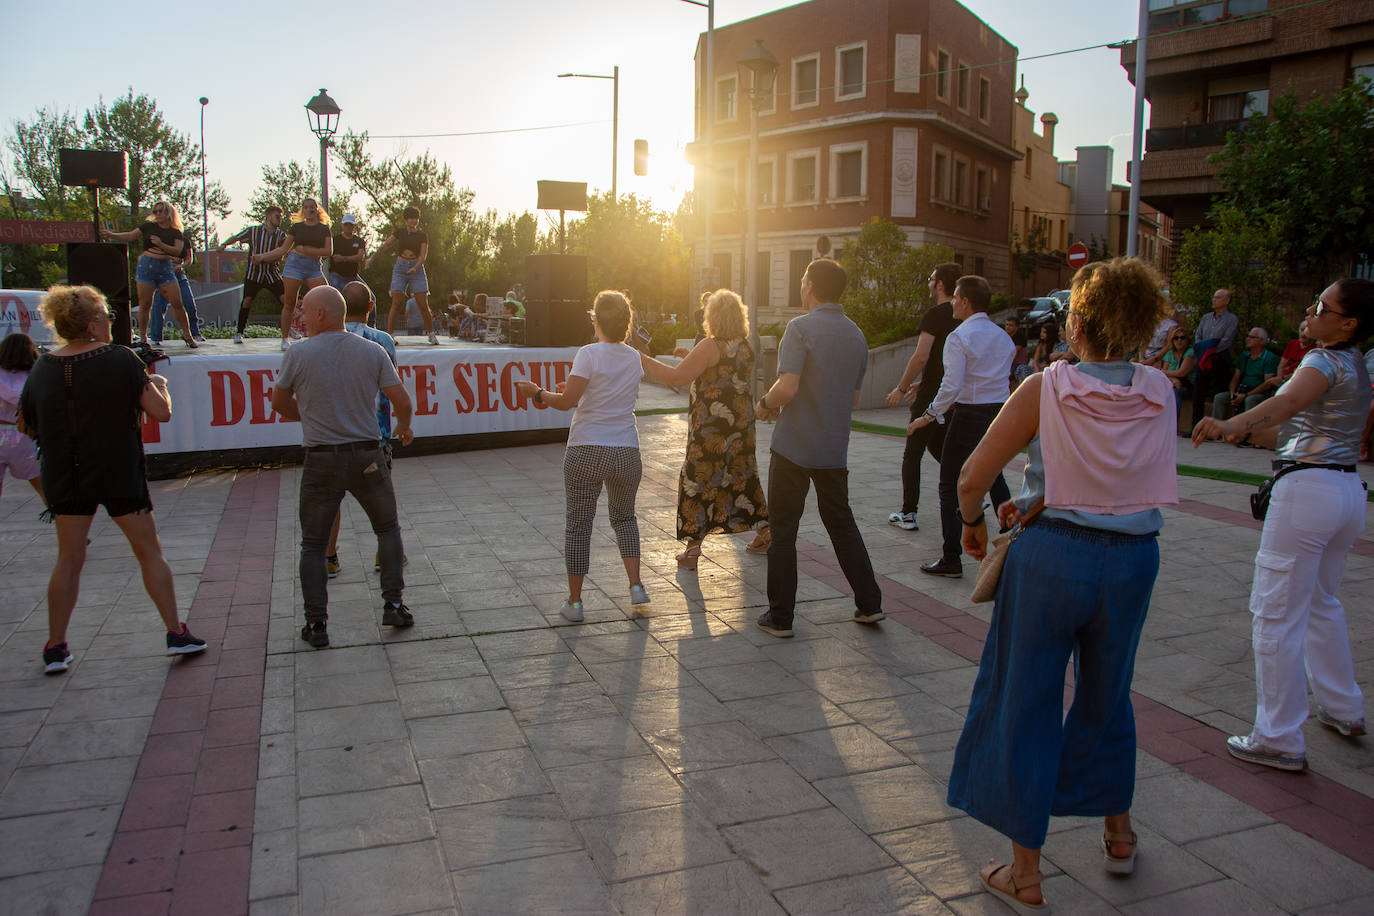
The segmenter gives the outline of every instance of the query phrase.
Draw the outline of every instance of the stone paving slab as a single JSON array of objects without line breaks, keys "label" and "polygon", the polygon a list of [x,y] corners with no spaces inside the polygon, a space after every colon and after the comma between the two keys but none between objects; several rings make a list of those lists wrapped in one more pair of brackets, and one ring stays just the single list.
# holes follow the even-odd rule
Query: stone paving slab
[{"label": "stone paving slab", "polygon": [[[939,548],[932,463],[925,468],[920,532],[889,527],[902,443],[899,438],[855,433],[851,445],[851,493],[892,620],[858,628],[813,505],[803,520],[797,638],[783,643],[755,630],[767,561],[743,552],[744,538],[712,537],[696,574],[676,569],[672,510],[686,419],[671,415],[640,419],[646,473],[639,504],[646,582],[654,599],[641,616],[630,606],[603,506],[598,517],[585,625],[561,621],[561,446],[551,445],[400,460],[396,463],[413,630],[381,629],[373,537],[359,508],[346,500],[340,550],[346,569],[331,585],[331,650],[314,652],[298,640],[296,469],[156,482],[153,495],[193,628],[217,634],[211,665],[169,665],[157,652],[156,620],[117,529],[97,518],[86,589],[71,632],[78,662],[65,678],[35,676],[52,539],[17,486],[0,496],[0,558],[23,606],[0,615],[0,797],[0,877],[0,912],[32,912],[39,899],[54,912],[404,913],[409,912],[1004,912],[976,882],[982,861],[1007,854],[1005,839],[944,804],[944,789],[990,607],[967,602],[968,580],[930,582],[913,568]],[[1364,744],[1309,726],[1309,775],[1257,772],[1225,757],[1220,729],[1245,726],[1254,694],[1245,599],[1257,536],[1241,485],[1182,477],[1183,505],[1166,513],[1161,576],[1141,647],[1135,686],[1141,747],[1135,815],[1142,844],[1140,872],[1127,882],[1103,874],[1095,823],[1057,820],[1045,849],[1046,890],[1058,912],[1356,912],[1374,908],[1374,865],[1359,850],[1374,833],[1374,761]],[[1341,596],[1352,609],[1374,603],[1374,543],[1367,536],[1350,558]],[[1264,473],[1265,454],[1210,444],[1180,461]],[[1361,683],[1369,690],[1374,623],[1351,615]],[[759,427],[764,469],[769,425]]]}]

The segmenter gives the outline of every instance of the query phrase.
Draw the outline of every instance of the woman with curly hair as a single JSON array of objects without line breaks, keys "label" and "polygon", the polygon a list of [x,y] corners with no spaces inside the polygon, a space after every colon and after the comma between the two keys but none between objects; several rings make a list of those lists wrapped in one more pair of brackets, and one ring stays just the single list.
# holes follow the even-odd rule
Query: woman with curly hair
[{"label": "woman with curly hair", "polygon": [[[1023,492],[997,509],[1002,526],[1014,525],[1042,506],[1043,510],[1009,547],[964,728],[956,748],[947,801],[1012,839],[1012,864],[990,863],[980,874],[986,889],[1019,912],[1045,911],[1038,863],[1051,816],[1105,817],[1102,852],[1108,873],[1131,874],[1138,842],[1130,824],[1136,745],[1130,690],[1136,650],[1159,566],[1160,506],[1178,502],[1172,385],[1160,370],[1129,362],[1126,356],[1147,342],[1169,310],[1157,273],[1137,259],[1085,264],[1073,279],[1066,331],[1078,364],[1060,360],[1025,380],[1011,396],[962,470],[957,487],[964,548],[974,559],[984,557],[988,540],[981,501],[996,475],[1024,448],[1028,454]],[[1073,658],[1074,699],[1066,717],[1063,711],[1065,671]]]},{"label": "woman with curly hair", "polygon": [[[677,537],[686,541],[686,549],[676,557],[679,567],[696,570],[704,538],[714,530],[729,533],[748,531],[768,518],[763,491],[759,480],[755,449],[755,422],[750,387],[755,358],[748,341],[749,329],[747,311],[739,296],[730,290],[718,290],[706,300],[703,323],[704,336],[677,367],[671,367],[647,355],[640,355],[644,372],[673,387],[691,384],[687,451],[679,482]],[[761,531],[758,541],[766,546],[769,537]]]},{"label": "woman with curly hair", "polygon": [[166,654],[175,655],[203,652],[207,643],[192,635],[178,616],[172,571],[162,552],[147,484],[141,430],[142,413],[164,423],[172,416],[166,378],[148,374],[142,361],[127,347],[111,345],[111,316],[104,296],[91,286],[54,286],[41,302],[42,315],[65,345],[37,359],[20,398],[22,430],[38,440],[42,483],[56,530],[59,549],[47,591],[49,639],[43,650],[45,674],[65,672],[73,660],[66,641],[66,630],[77,601],[89,530],[97,507],[102,505],[128,540],[141,569],[143,584],[166,628]]}]

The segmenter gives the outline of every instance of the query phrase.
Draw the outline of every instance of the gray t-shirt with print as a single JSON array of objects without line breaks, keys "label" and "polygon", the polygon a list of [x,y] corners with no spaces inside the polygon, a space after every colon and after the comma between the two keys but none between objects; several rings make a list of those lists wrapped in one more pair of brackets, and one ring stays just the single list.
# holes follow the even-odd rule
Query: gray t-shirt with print
[{"label": "gray t-shirt with print", "polygon": [[294,391],[301,418],[304,446],[334,445],[377,439],[376,396],[382,389],[400,384],[400,379],[385,350],[375,342],[342,330],[318,334],[295,344],[285,354],[275,383]]}]

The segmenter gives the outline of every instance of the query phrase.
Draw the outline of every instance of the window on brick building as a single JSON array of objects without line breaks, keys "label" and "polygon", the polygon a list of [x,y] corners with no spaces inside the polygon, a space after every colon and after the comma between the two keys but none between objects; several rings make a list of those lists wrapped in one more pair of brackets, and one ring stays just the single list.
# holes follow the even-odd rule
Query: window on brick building
[{"label": "window on brick building", "polygon": [[716,83],[716,94],[714,112],[717,121],[731,121],[736,119],[737,85],[737,76],[732,76],[719,78]]},{"label": "window on brick building", "polygon": [[970,206],[969,194],[970,186],[970,167],[968,161],[960,158],[955,158],[953,168],[953,183],[954,203],[959,206],[964,207]]},{"label": "window on brick building", "polygon": [[813,151],[788,154],[788,201],[794,203],[805,203],[819,200],[818,171],[818,153]]},{"label": "window on brick building", "polygon": [[866,93],[866,41],[839,47],[836,51],[836,100],[863,98]]},{"label": "window on brick building", "polygon": [[936,148],[932,154],[931,200],[948,201],[950,192],[950,157],[948,152],[942,149]]},{"label": "window on brick building", "polygon": [[990,176],[988,170],[981,166],[976,166],[975,173],[974,191],[975,193],[974,206],[981,211],[991,210],[990,187]]},{"label": "window on brick building", "polygon": [[971,72],[966,64],[961,63],[957,73],[957,105],[961,110],[968,111],[970,106]]},{"label": "window on brick building", "polygon": [[813,55],[793,59],[792,68],[792,107],[797,108],[818,105],[819,69],[819,55]]},{"label": "window on brick building", "polygon": [[981,120],[985,122],[990,121],[991,94],[991,81],[985,77],[980,77],[979,84],[979,100],[978,115]]},{"label": "window on brick building", "polygon": [[949,101],[951,59],[949,53],[943,50],[938,50],[936,61],[936,97],[947,102]]},{"label": "window on brick building", "polygon": [[831,167],[830,182],[830,195],[832,199],[862,197],[866,192],[866,143],[830,146]]}]

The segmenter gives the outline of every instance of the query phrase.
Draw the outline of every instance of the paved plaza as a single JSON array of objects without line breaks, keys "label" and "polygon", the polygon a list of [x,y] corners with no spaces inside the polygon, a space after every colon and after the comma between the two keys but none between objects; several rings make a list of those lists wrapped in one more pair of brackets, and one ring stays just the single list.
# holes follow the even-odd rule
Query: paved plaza
[{"label": "paved plaza", "polygon": [[[212,648],[199,657],[165,658],[160,626],[123,537],[103,513],[96,518],[70,644],[77,661],[65,676],[43,677],[39,657],[46,634],[45,588],[56,545],[29,487],[9,479],[0,500],[0,552],[5,590],[0,627],[0,914],[525,914],[1008,913],[978,885],[978,868],[1010,853],[1007,840],[944,804],[946,781],[992,605],[971,605],[972,563],[963,580],[929,579],[916,568],[940,550],[934,462],[925,462],[918,533],[886,524],[899,501],[901,438],[856,431],[850,444],[851,498],[883,589],[887,622],[860,627],[813,503],[803,520],[797,638],[777,641],[752,625],[764,602],[766,559],[745,553],[746,536],[709,538],[698,572],[678,571],[673,521],[687,417],[677,412],[640,418],[645,476],[638,503],[649,606],[633,610],[602,501],[580,626],[557,615],[565,593],[561,444],[397,459],[411,630],[382,629],[374,540],[358,504],[345,501],[340,576],[330,582],[330,649],[314,651],[299,639],[297,468],[208,473],[152,483],[153,500],[184,615]],[[1138,658],[1134,687],[1140,741],[1134,818],[1141,845],[1136,875],[1123,879],[1104,873],[1098,820],[1055,819],[1044,852],[1045,892],[1057,913],[1366,913],[1374,911],[1374,739],[1346,739],[1308,722],[1308,773],[1283,774],[1229,759],[1224,737],[1249,730],[1254,688],[1247,599],[1259,529],[1247,511],[1248,486],[1185,475],[1159,541],[1163,562]],[[1374,686],[1374,516],[1349,560],[1342,590],[1362,684]],[[1181,464],[1267,473],[1270,452],[1179,442]],[[683,406],[686,397],[646,386],[641,407]],[[903,410],[864,412],[859,419],[899,427]],[[759,455],[765,473],[771,424],[759,424]]]}]

